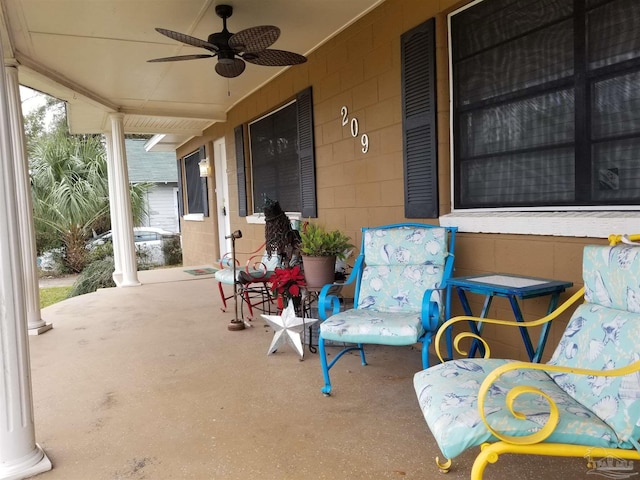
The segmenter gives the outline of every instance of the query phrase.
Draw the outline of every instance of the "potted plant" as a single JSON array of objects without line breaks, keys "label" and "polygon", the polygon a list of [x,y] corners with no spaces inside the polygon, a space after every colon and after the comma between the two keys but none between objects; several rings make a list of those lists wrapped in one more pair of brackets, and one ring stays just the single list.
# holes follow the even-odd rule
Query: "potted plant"
[{"label": "potted plant", "polygon": [[286,307],[289,302],[293,302],[296,312],[300,312],[300,308],[302,291],[306,286],[304,275],[299,265],[294,265],[296,266],[283,268],[277,267],[269,279],[271,283],[271,288],[274,294],[277,298],[277,302],[278,310],[282,311]]},{"label": "potted plant", "polygon": [[300,234],[301,238],[300,247],[304,270],[304,274],[308,289],[320,289],[326,284],[334,282],[336,261],[338,259],[344,260],[354,246],[350,242],[350,238],[339,230],[327,230],[324,226],[313,223],[306,223]]}]

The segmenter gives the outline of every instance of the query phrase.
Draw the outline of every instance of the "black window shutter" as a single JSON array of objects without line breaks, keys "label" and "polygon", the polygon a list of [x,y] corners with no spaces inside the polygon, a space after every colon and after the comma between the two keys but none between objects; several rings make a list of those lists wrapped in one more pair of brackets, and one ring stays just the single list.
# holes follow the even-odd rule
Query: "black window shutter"
[{"label": "black window shutter", "polygon": [[296,106],[297,104],[298,140],[300,175],[301,211],[303,217],[312,218],[317,217],[316,183],[315,180],[315,159],[313,125],[313,104],[311,86],[297,95]]},{"label": "black window shutter", "polygon": [[[201,177],[202,201],[202,210],[205,217],[209,217],[209,212],[208,189],[208,177]],[[199,148],[199,159],[200,161],[206,158],[206,151],[204,145]]]},{"label": "black window shutter", "polygon": [[178,208],[180,217],[184,216],[184,210],[183,187],[183,174],[182,167],[183,159],[177,159],[177,174],[178,182],[177,180],[178,190]]},{"label": "black window shutter", "polygon": [[437,138],[436,121],[437,110],[436,103],[435,19],[433,18],[401,35],[403,144],[405,193],[405,218],[437,218],[439,213],[438,208]]},{"label": "black window shutter", "polygon": [[243,125],[240,125],[234,128],[236,155],[237,186],[238,188],[238,211],[240,217],[247,217],[247,203],[246,180],[244,145]]}]

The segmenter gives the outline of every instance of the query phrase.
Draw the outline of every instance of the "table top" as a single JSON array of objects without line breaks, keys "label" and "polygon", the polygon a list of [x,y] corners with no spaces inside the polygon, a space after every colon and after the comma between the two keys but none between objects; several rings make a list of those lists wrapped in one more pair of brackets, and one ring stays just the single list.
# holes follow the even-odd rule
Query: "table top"
[{"label": "table top", "polygon": [[449,283],[454,287],[475,293],[490,295],[507,296],[511,295],[521,298],[526,298],[539,296],[561,292],[573,285],[572,282],[518,275],[498,273],[492,273],[490,274],[484,274],[450,278]]}]

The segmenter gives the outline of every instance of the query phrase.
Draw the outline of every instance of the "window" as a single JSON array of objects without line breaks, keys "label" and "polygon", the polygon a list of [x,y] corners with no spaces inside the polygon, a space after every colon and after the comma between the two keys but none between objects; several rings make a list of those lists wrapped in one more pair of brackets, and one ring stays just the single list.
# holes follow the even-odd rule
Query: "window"
[{"label": "window", "polygon": [[262,199],[266,196],[272,199],[277,199],[284,211],[297,212],[301,211],[301,199],[299,183],[299,175],[297,118],[296,105],[295,101],[249,124],[249,142],[252,178],[252,198],[254,198],[254,213],[258,213],[262,203]]},{"label": "window", "polygon": [[640,91],[637,87],[640,80],[640,3],[635,0],[494,0],[475,2],[449,16],[452,106],[452,133],[454,157],[454,208],[520,208],[553,206],[568,209],[584,207],[628,206],[640,204]]},{"label": "window", "polygon": [[[313,115],[311,87],[298,94],[293,101],[252,122],[248,127],[248,144],[250,155],[250,178],[252,205],[252,213],[260,213],[264,195],[279,202],[284,211],[299,212],[305,217],[317,217],[313,125]],[[239,214],[246,217],[250,209],[247,194],[245,146],[245,128],[241,125],[235,128],[237,179],[238,177]]]},{"label": "window", "polygon": [[[204,216],[209,216],[207,177],[200,177],[199,162],[205,158],[205,149],[203,145],[199,150],[184,157],[182,161],[178,161],[178,180],[179,195],[178,193],[180,215],[185,215],[200,214]],[[184,202],[186,196],[186,209]],[[186,193],[183,189],[186,188]]]}]

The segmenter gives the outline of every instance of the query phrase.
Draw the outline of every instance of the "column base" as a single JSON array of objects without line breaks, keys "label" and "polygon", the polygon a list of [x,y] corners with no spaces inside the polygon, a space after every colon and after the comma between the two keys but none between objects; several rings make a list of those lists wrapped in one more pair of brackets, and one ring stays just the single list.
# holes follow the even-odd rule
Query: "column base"
[{"label": "column base", "polygon": [[42,455],[39,461],[33,465],[26,467],[15,465],[10,468],[0,468],[0,480],[20,480],[29,478],[52,469],[52,464],[41,447],[37,443],[34,453],[36,457]]},{"label": "column base", "polygon": [[113,276],[114,283],[115,282],[117,287],[131,287],[143,285],[136,279],[124,278],[124,275],[120,274],[116,275],[115,273]]},{"label": "column base", "polygon": [[39,327],[33,328],[29,328],[28,331],[28,335],[39,335],[48,331],[52,329],[53,325],[49,323],[50,324],[45,324]]}]

